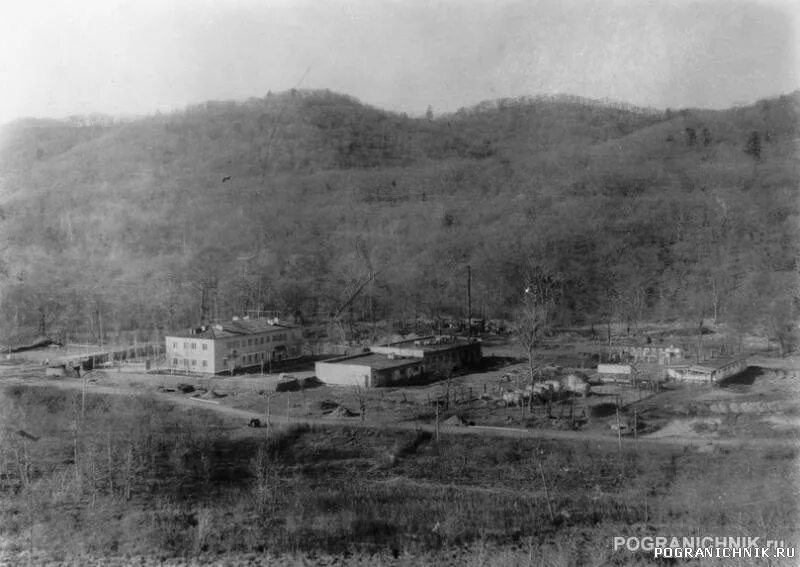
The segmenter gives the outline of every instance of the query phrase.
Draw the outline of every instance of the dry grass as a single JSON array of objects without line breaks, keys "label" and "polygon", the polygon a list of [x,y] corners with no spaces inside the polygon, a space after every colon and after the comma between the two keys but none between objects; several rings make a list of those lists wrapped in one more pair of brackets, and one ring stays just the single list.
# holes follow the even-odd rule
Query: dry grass
[{"label": "dry grass", "polygon": [[[2,494],[0,538],[10,542],[5,554],[18,558],[31,549],[53,560],[144,555],[167,558],[279,556],[284,564],[328,555],[352,564],[465,565],[535,565],[648,564],[648,557],[610,552],[614,535],[760,535],[793,540],[798,515],[795,480],[796,450],[741,450],[706,454],[663,448],[641,448],[638,454],[617,455],[614,445],[462,436],[433,441],[428,435],[359,427],[332,429],[296,426],[277,431],[251,430],[248,437],[206,411],[185,411],[146,397],[126,399],[87,396],[82,418],[80,394],[23,387],[7,390],[3,399]],[[35,443],[13,432],[22,428],[41,437]]]}]

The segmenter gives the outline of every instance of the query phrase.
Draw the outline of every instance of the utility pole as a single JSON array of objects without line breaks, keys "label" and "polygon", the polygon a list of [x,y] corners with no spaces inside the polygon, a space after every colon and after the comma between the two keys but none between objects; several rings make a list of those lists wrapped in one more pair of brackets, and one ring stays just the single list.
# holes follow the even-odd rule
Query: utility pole
[{"label": "utility pole", "polygon": [[622,447],[621,434],[620,411],[619,413],[620,405],[620,399],[618,394],[616,401],[616,421],[618,437],[618,447],[621,460],[622,458]]},{"label": "utility pole", "polygon": [[102,350],[104,341],[103,340],[103,331],[102,320],[101,305],[99,301],[97,301],[97,312],[98,320],[99,340],[100,346]]},{"label": "utility pole", "polygon": [[701,363],[703,359],[703,343],[702,339],[703,329],[703,320],[701,317],[698,329],[698,347],[697,364]]},{"label": "utility pole", "polygon": [[468,324],[468,337],[472,337],[471,318],[471,313],[472,315],[471,306],[471,267],[468,263],[467,268],[467,302]]},{"label": "utility pole", "polygon": [[435,439],[438,444],[439,438],[439,398],[435,399]]},{"label": "utility pole", "polygon": [[[81,422],[82,424],[85,417],[85,411],[86,389],[86,375],[84,372],[82,381],[81,404]],[[81,364],[79,361],[79,365]]]}]

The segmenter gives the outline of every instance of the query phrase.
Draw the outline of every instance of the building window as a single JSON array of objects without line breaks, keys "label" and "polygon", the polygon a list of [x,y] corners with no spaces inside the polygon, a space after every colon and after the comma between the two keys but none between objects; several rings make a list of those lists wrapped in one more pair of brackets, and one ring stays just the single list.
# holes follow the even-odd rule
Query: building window
[{"label": "building window", "polygon": [[206,351],[207,349],[207,345],[208,344],[204,343],[202,345],[202,350]]},{"label": "building window", "polygon": [[202,366],[204,367],[208,367],[207,360],[203,360],[202,362]]},{"label": "building window", "polygon": [[247,345],[250,346],[252,346],[252,339],[248,339]]},{"label": "building window", "polygon": [[192,342],[194,343],[191,343],[191,349],[194,350],[196,349],[196,343]]},{"label": "building window", "polygon": [[185,341],[183,344],[183,349],[187,349],[188,347],[188,345]]},{"label": "building window", "polygon": [[191,362],[192,366],[196,366],[197,365],[197,361],[196,359],[192,359]]},{"label": "building window", "polygon": [[173,342],[172,345],[173,349],[177,349],[178,348],[178,344],[177,342]]},{"label": "building window", "polygon": [[178,364],[178,360],[177,358],[173,358],[173,366],[177,366]]}]

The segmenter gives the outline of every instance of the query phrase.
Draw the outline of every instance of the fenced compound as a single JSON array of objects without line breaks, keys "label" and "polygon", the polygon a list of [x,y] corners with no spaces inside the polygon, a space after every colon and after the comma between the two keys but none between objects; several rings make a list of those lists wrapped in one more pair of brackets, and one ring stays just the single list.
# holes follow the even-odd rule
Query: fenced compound
[{"label": "fenced compound", "polygon": [[156,366],[163,357],[165,346],[161,343],[137,343],[125,345],[115,344],[67,343],[61,346],[53,345],[47,348],[28,351],[24,352],[24,358],[30,361],[40,362],[47,365],[63,365],[72,368],[80,367],[85,370],[101,367],[117,367],[123,364],[141,364],[144,369],[149,369]]},{"label": "fenced compound", "polygon": [[[645,380],[637,377],[626,381],[612,384],[601,384],[595,381],[586,384],[586,391],[572,390],[566,386],[561,389],[544,389],[548,381],[539,380],[531,384],[530,379],[523,372],[506,374],[501,378],[480,383],[464,384],[441,383],[426,392],[420,402],[429,407],[435,407],[443,419],[454,414],[464,417],[469,424],[473,422],[496,423],[503,421],[525,425],[529,422],[550,420],[561,428],[578,428],[591,420],[606,419],[613,428],[617,409],[622,417],[622,422],[616,427],[627,428],[629,419],[627,407],[661,391],[664,387],[662,380]],[[601,406],[614,408],[607,415],[597,411]],[[564,383],[568,382],[568,376],[563,376]]]}]

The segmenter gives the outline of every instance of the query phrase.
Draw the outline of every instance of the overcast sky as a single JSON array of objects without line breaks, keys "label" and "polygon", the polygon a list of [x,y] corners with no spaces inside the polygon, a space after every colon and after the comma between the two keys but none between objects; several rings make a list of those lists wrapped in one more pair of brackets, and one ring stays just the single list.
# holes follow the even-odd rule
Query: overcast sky
[{"label": "overcast sky", "polygon": [[205,100],[244,99],[293,88],[326,88],[355,96],[367,104],[421,115],[430,104],[435,112],[452,111],[487,99],[544,93],[567,93],[657,107],[725,107],[800,89],[800,3],[789,0],[740,1],[638,0],[449,0],[445,1],[331,0],[134,0],[72,1],[3,0],[0,17],[0,122],[23,116],[58,117],[79,113],[146,114],[167,111]]}]

